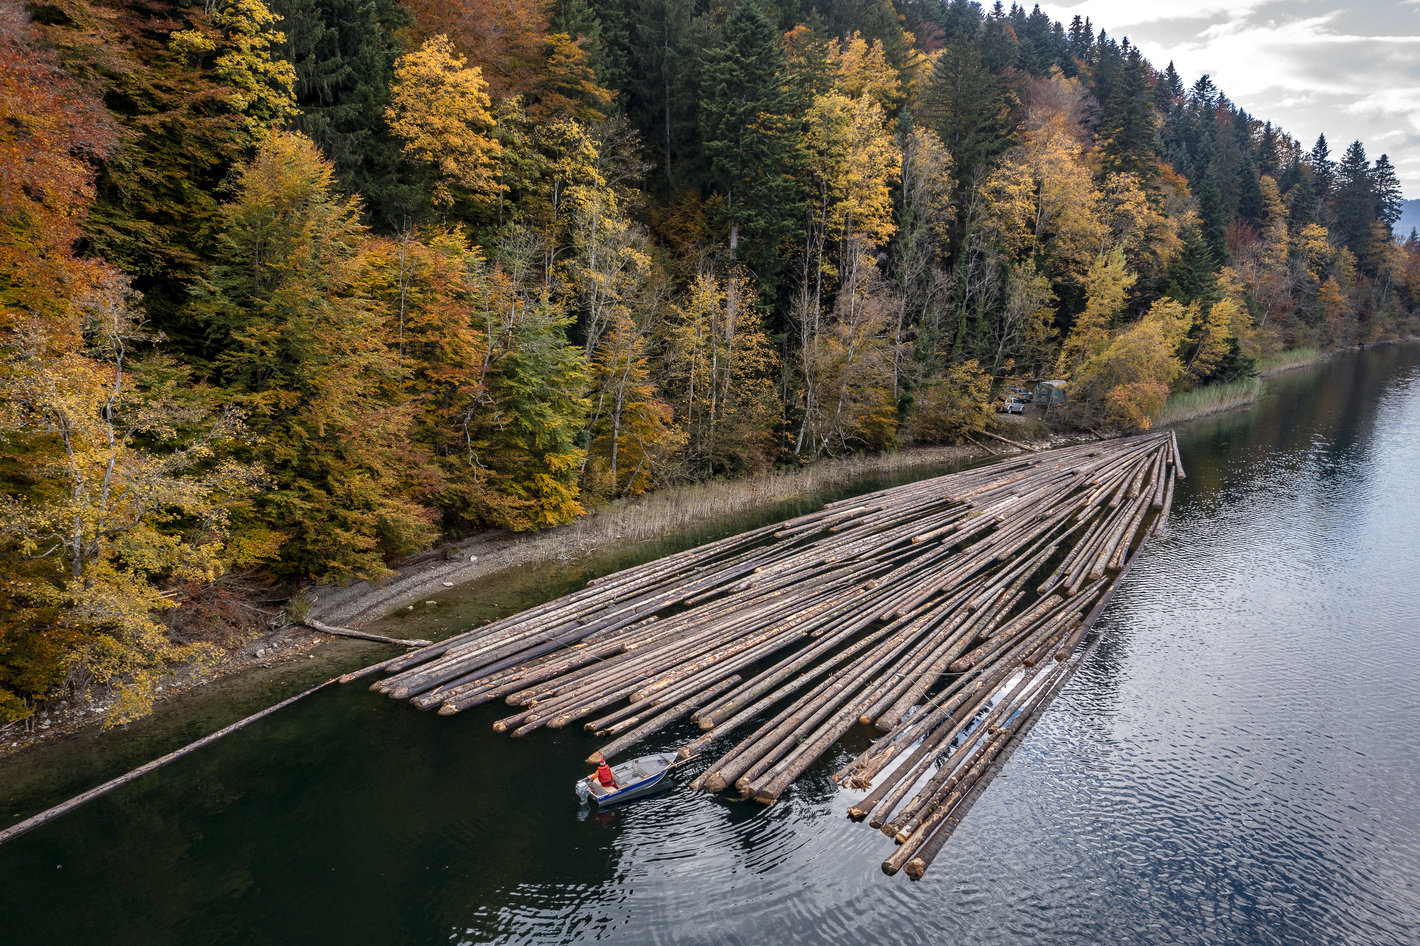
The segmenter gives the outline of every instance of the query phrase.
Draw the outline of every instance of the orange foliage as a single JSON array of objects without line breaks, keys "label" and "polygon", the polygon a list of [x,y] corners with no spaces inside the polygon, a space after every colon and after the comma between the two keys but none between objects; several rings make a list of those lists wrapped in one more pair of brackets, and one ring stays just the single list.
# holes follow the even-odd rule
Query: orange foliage
[{"label": "orange foliage", "polygon": [[101,266],[76,260],[72,252],[85,213],[93,197],[93,161],[105,155],[115,142],[115,133],[98,101],[86,95],[34,40],[28,22],[12,4],[0,8],[0,169],[0,325],[0,330],[10,330],[24,317],[65,318],[68,300],[99,277]]},{"label": "orange foliage", "polygon": [[544,0],[404,0],[415,17],[415,31],[421,41],[443,33],[481,69],[494,100],[521,94],[528,116],[539,121],[555,116],[594,120],[611,100],[611,94],[597,84],[587,52],[566,34],[550,32],[550,5]]}]

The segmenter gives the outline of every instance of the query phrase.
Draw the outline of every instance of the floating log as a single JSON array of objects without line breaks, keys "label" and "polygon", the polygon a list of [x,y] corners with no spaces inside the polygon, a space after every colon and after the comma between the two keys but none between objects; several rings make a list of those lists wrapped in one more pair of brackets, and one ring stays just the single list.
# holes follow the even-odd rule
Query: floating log
[{"label": "floating log", "polygon": [[332,626],[311,618],[303,618],[299,623],[319,632],[331,635],[397,645],[412,648],[429,646],[431,642],[427,640],[395,638],[339,626]]},{"label": "floating log", "polygon": [[735,740],[691,784],[716,792],[732,786],[764,803],[772,802],[853,728],[875,725],[879,740],[834,776],[870,793],[849,812],[903,836],[893,867],[929,864],[944,829],[990,775],[1001,748],[1052,696],[1073,652],[1150,536],[1160,529],[1171,508],[1175,478],[1183,475],[1175,437],[1167,432],[1045,451],[827,504],[815,512],[604,576],[571,594],[380,665],[391,673],[371,688],[450,715],[501,697],[515,710],[493,724],[517,736],[578,721],[611,739],[596,755],[609,758],[672,726],[695,722],[706,732],[680,746],[681,759],[695,756],[734,733]]}]

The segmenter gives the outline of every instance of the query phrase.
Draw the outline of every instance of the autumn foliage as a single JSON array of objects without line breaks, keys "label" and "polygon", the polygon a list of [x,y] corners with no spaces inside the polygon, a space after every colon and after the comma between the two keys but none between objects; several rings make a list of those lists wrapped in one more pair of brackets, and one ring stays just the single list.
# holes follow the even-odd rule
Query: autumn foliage
[{"label": "autumn foliage", "polygon": [[0,1],[0,719],[30,714],[37,700],[101,685],[120,697],[118,719],[142,712],[163,672],[213,655],[182,618],[221,581],[290,591],[312,582],[381,579],[402,556],[478,529],[538,530],[568,522],[599,504],[676,483],[863,451],[964,440],[999,423],[990,405],[1007,385],[1058,378],[1068,396],[1046,419],[1099,431],[1149,427],[1171,393],[1254,374],[1258,359],[1286,347],[1354,345],[1414,331],[1420,291],[1420,238],[1395,234],[1401,196],[1393,164],[1355,142],[1334,158],[1324,136],[1310,148],[1234,104],[1205,76],[1190,85],[1082,19],[1055,25],[1040,11],[965,3],[817,8],[624,0],[56,0],[39,6]]}]

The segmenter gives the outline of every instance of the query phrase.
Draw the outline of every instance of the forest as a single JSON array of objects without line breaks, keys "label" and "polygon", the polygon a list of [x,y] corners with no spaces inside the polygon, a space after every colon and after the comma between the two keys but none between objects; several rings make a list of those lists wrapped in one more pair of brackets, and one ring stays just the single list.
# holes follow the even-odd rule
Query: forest
[{"label": "forest", "polygon": [[1411,334],[1420,293],[1420,237],[1394,233],[1403,198],[1390,157],[1298,139],[1237,107],[1206,75],[1190,83],[1088,21],[1054,22],[1037,8],[929,0],[0,0],[0,722],[28,717],[47,701],[100,689],[116,695],[111,722],[143,714],[165,672],[215,662],[251,591],[380,578],[401,557],[481,529],[535,530],[566,523],[605,502],[674,484],[861,452],[956,441],[993,423],[992,399],[1009,385],[1061,378],[1070,393],[1058,421],[1089,430],[1147,429],[1171,393],[1255,375],[1259,359],[1295,347],[1334,349]]}]

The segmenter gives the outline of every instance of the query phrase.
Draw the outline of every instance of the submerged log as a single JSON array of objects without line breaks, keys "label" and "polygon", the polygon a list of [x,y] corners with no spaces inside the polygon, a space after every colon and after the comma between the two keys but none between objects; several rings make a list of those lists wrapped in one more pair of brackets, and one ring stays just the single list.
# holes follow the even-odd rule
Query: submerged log
[{"label": "submerged log", "polygon": [[299,623],[321,633],[337,636],[415,648],[428,646],[432,643],[427,640],[395,638],[348,628],[328,625],[311,618],[303,618]]}]

